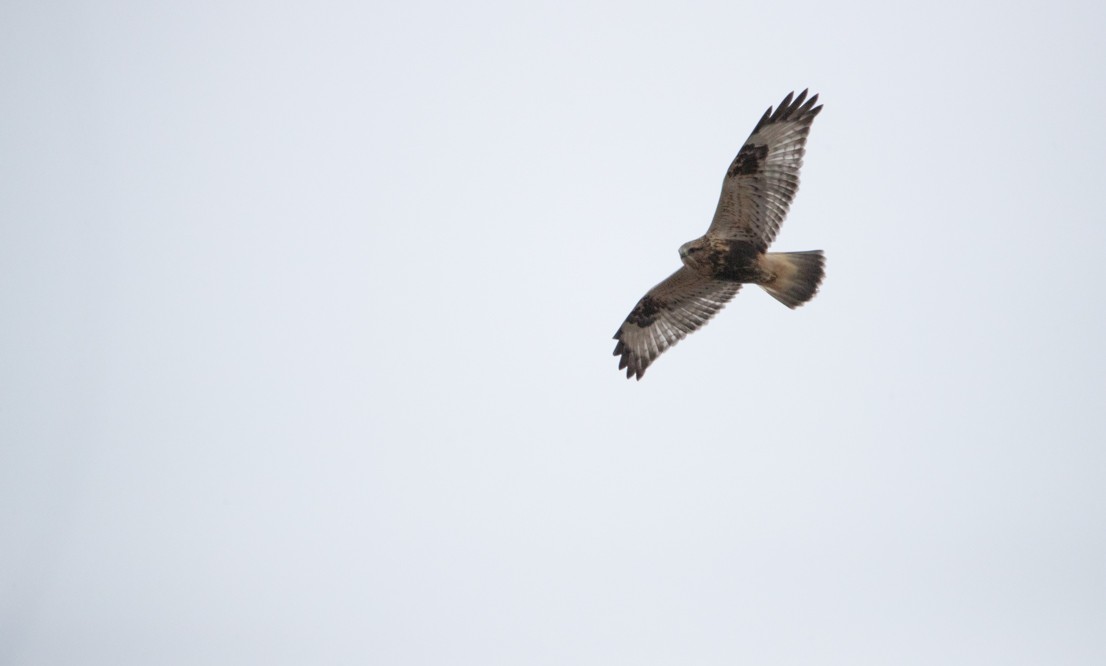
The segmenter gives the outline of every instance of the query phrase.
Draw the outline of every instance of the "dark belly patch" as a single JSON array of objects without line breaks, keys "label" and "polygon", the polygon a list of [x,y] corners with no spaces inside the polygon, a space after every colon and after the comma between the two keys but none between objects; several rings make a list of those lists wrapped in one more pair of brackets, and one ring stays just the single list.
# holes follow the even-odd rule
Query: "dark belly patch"
[{"label": "dark belly patch", "polygon": [[759,266],[758,260],[761,253],[755,245],[747,242],[731,241],[727,247],[716,250],[712,257],[712,266],[714,275],[719,278],[743,283],[756,282],[762,277],[762,272]]}]

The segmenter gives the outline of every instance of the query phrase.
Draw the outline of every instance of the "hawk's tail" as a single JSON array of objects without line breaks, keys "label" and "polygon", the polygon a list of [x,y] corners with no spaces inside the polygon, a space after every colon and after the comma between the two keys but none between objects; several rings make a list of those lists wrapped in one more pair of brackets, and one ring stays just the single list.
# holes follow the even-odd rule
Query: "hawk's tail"
[{"label": "hawk's tail", "polygon": [[808,302],[817,292],[824,275],[825,258],[821,250],[801,252],[781,253],[766,253],[761,260],[761,267],[771,278],[759,284],[772,296],[791,309]]}]

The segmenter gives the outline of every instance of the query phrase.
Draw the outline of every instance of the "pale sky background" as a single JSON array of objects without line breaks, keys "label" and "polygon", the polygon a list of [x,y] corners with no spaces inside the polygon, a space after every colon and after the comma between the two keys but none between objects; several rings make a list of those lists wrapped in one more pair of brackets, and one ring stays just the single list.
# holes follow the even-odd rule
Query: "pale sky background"
[{"label": "pale sky background", "polygon": [[[1106,13],[1101,2],[793,3],[41,2],[0,4],[0,663],[13,665],[370,664],[378,665],[1106,664],[1106,228],[1103,180],[1106,145]],[[678,245],[705,232],[726,167],[764,109],[808,85],[826,105],[813,127],[800,191],[775,250],[825,249],[829,273],[819,296],[795,312],[748,287],[709,325],[663,356],[638,383],[618,372],[611,336],[642,293],[679,266]]]}]

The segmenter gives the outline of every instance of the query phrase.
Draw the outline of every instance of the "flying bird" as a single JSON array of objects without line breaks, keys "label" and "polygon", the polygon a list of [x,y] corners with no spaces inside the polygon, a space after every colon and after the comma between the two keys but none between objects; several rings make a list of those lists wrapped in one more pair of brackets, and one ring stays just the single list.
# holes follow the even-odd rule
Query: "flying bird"
[{"label": "flying bird", "polygon": [[790,92],[774,111],[770,106],[761,118],[727,170],[714,218],[705,235],[680,247],[679,254],[684,265],[641,298],[616,333],[614,355],[620,356],[619,368],[639,380],[655,358],[689,334],[707,323],[746,283],[757,284],[790,309],[808,302],[816,293],[824,275],[824,256],[821,250],[783,253],[767,251],[779,230],[797,190],[807,136],[822,106],[804,90],[797,98]]}]

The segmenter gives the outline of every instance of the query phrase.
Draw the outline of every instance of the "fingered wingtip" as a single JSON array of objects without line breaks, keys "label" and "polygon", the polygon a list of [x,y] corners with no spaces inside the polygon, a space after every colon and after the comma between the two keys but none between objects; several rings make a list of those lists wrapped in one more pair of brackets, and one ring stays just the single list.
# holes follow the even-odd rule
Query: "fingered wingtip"
[{"label": "fingered wingtip", "polygon": [[814,118],[822,109],[821,105],[815,106],[820,95],[816,94],[808,98],[809,88],[805,88],[796,97],[794,91],[788,93],[782,101],[775,107],[769,106],[752,131],[755,133],[765,126],[777,122],[793,120],[800,120],[806,117]]}]

